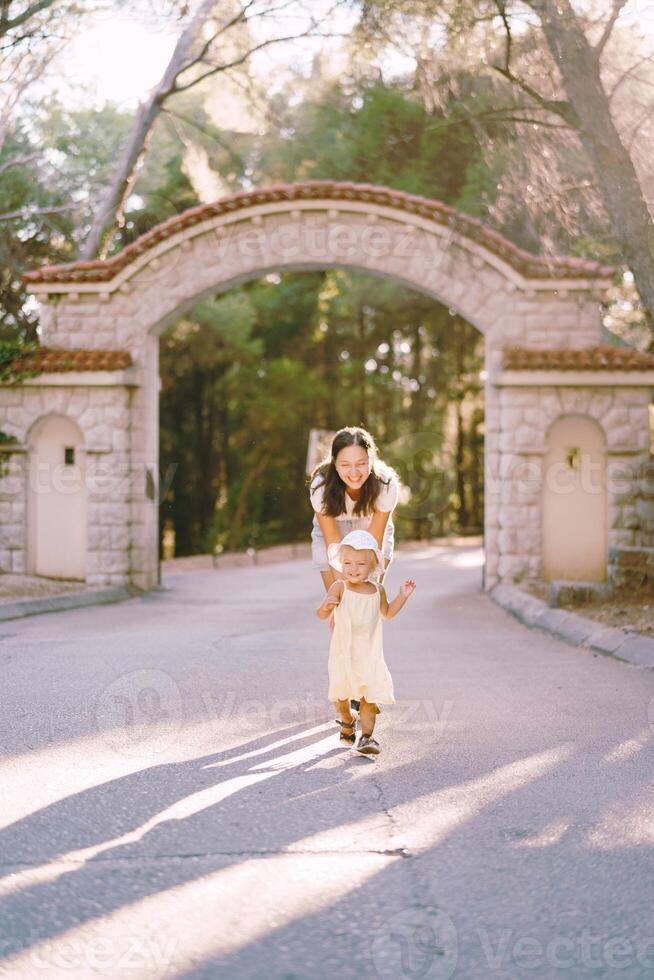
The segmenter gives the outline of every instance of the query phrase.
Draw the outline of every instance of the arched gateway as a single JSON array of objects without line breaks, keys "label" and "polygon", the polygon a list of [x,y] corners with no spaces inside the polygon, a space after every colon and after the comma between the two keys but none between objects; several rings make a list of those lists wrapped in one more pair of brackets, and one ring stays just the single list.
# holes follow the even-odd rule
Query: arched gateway
[{"label": "arched gateway", "polygon": [[[0,429],[16,439],[0,490],[0,506],[8,519],[0,546],[0,569],[30,572],[26,513],[29,429],[43,415],[65,416],[81,429],[86,488],[86,581],[98,584],[131,583],[145,589],[157,584],[158,364],[158,338],[162,331],[199,300],[271,271],[343,267],[374,273],[411,286],[453,308],[484,334],[486,343],[485,502],[485,588],[542,570],[541,506],[546,435],[554,420],[571,413],[590,416],[603,427],[608,452],[631,464],[647,454],[647,414],[654,378],[654,358],[603,346],[599,302],[613,270],[576,258],[543,259],[524,252],[479,222],[435,201],[376,186],[313,181],[253,190],[190,210],[156,227],[111,259],[42,268],[24,276],[41,307],[42,349],[36,357],[38,374],[16,386],[0,387]],[[649,544],[633,525],[625,541],[618,495],[608,490],[609,544]],[[73,458],[72,447],[62,447],[62,473]]]}]

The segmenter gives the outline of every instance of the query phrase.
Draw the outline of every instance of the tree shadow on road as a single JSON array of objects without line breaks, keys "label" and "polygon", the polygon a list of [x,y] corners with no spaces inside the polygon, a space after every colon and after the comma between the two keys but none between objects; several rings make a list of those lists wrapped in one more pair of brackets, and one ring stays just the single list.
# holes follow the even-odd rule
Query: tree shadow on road
[{"label": "tree shadow on road", "polygon": [[[370,765],[367,759],[344,760],[348,750],[339,745],[333,723],[290,726],[228,750],[180,762],[152,766],[67,797],[13,823],[0,833],[0,848],[8,875],[0,879],[0,948],[6,957],[110,912],[208,873],[211,869],[239,863],[247,853],[272,854],[321,828],[329,830],[343,820],[342,808],[325,812],[321,798],[330,791],[345,792],[355,767]],[[165,881],[157,874],[148,877],[139,863],[181,857],[166,868]],[[354,801],[361,816],[376,810],[377,800],[362,796]],[[293,819],[278,817],[294,794]],[[14,873],[29,870],[33,879],[16,884]],[[191,859],[198,855],[205,859],[201,872]],[[38,929],[27,932],[27,923],[38,923]],[[114,887],[118,875],[123,887]]]},{"label": "tree shadow on road", "polygon": [[[335,929],[360,967],[370,964],[370,943],[357,950],[349,919],[357,907],[365,918],[364,933],[385,936],[395,917],[412,908],[438,903],[454,921],[469,927],[471,905],[485,912],[484,925],[490,929],[503,926],[496,908],[498,890],[525,888],[523,908],[510,903],[512,927],[523,932],[538,925],[530,882],[533,875],[542,883],[538,900],[555,903],[582,879],[605,884],[636,867],[629,848],[599,851],[588,844],[588,828],[622,800],[623,787],[619,780],[599,786],[596,773],[579,759],[573,746],[559,757],[561,745],[529,754],[511,750],[474,759],[477,776],[471,777],[469,759],[427,752],[386,770],[340,747],[331,724],[285,728],[227,751],[151,767],[66,798],[12,824],[0,836],[5,863],[31,865],[35,876],[1,898],[5,956],[37,945],[122,910],[134,915],[144,901],[261,858],[261,887],[246,901],[266,903],[266,868],[297,855],[329,854],[342,865],[342,883],[332,883],[327,905],[314,912],[310,902],[296,902],[288,922],[275,926],[272,908],[270,925],[228,956],[213,960],[218,950],[207,950],[205,966],[187,975],[255,976],[256,960],[275,966],[268,976],[322,975],[311,970],[309,949],[314,938]],[[379,842],[414,834],[416,856],[403,857],[400,847],[379,847]],[[353,871],[362,861],[368,872],[348,877],[348,862]],[[316,900],[321,887],[299,884]],[[0,879],[0,890],[13,887],[15,879]],[[528,773],[533,760],[543,757],[546,763]],[[306,960],[299,973],[296,957],[304,950]],[[555,836],[548,842],[543,836],[544,827]]]}]

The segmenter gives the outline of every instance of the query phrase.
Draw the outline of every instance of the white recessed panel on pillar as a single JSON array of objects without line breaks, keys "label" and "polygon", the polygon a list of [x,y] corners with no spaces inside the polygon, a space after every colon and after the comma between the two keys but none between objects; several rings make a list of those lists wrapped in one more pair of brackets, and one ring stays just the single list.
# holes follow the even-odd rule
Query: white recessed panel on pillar
[{"label": "white recessed panel on pillar", "polygon": [[543,474],[542,527],[543,572],[546,580],[557,580],[606,582],[608,548],[607,533],[606,439],[602,428],[589,417],[571,415],[558,418],[549,428]]},{"label": "white recessed panel on pillar", "polygon": [[85,579],[87,510],[86,505],[85,465],[82,431],[70,418],[58,415],[50,415],[38,420],[32,427],[29,434],[28,513],[28,572],[32,574],[65,579]]}]

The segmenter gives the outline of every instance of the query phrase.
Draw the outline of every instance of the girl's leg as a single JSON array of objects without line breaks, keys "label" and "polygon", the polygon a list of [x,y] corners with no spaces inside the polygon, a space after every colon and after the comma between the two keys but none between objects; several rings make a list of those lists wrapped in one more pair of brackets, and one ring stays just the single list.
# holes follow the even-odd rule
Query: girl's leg
[{"label": "girl's leg", "polygon": [[337,711],[342,721],[354,723],[354,717],[350,709],[350,701],[346,699],[334,702]]},{"label": "girl's leg", "polygon": [[337,711],[343,724],[341,727],[340,741],[354,746],[356,735],[356,719],[350,709],[350,701],[346,699],[334,702]]},{"label": "girl's leg", "polygon": [[361,730],[363,735],[372,735],[375,726],[376,716],[379,711],[377,704],[368,702],[363,698],[360,699],[360,712]]}]

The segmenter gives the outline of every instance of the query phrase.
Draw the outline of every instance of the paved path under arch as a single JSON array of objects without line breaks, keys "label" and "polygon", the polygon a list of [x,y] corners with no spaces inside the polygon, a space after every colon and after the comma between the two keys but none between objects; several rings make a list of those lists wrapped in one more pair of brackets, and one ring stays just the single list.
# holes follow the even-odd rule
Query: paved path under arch
[{"label": "paved path under arch", "polygon": [[[166,576],[163,590],[117,606],[76,610],[1,624],[0,645],[3,679],[0,838],[0,974],[21,977],[293,978],[374,977],[548,978],[647,977],[654,970],[652,737],[654,674],[526,630],[480,591],[480,548],[398,551],[387,582],[390,592],[409,574],[419,586],[402,615],[384,626],[386,651],[399,703],[380,714],[379,733],[385,752],[374,764],[338,747],[325,694],[328,629],[313,616],[322,588],[308,561]],[[124,727],[131,714],[145,727]]]}]

